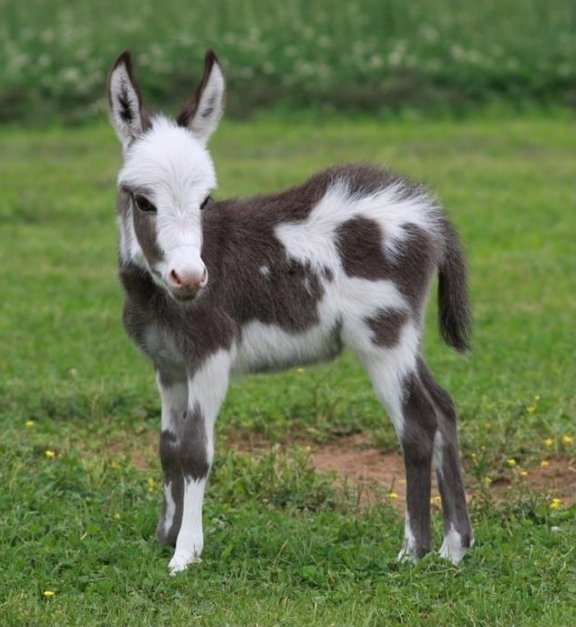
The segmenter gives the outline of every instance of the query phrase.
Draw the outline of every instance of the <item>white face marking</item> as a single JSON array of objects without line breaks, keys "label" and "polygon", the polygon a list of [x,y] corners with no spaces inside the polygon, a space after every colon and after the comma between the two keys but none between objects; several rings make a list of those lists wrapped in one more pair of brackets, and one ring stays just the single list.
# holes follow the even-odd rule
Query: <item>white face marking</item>
[{"label": "white face marking", "polygon": [[[216,185],[216,177],[212,160],[205,146],[190,131],[161,116],[153,119],[153,127],[131,144],[125,153],[125,161],[119,175],[118,183],[126,189],[146,190],[145,196],[157,209],[154,219],[156,242],[163,256],[162,260],[145,259],[141,244],[137,240],[132,217],[127,215],[121,226],[121,255],[123,260],[130,260],[157,273],[165,286],[170,284],[173,270],[179,277],[203,277],[205,269],[201,256],[202,242],[201,215],[200,206]],[[130,211],[140,211],[134,207]]]}]

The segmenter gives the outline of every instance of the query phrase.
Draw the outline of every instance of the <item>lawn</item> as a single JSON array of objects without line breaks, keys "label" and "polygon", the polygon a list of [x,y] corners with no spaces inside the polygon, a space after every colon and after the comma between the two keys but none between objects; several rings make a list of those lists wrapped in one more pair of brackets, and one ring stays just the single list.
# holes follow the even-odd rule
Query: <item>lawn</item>
[{"label": "lawn", "polygon": [[[149,367],[125,337],[120,324],[121,296],[116,278],[115,179],[121,156],[112,131],[103,122],[75,129],[0,129],[0,264],[2,268],[0,316],[0,454],[0,545],[4,572],[0,582],[0,618],[5,625],[223,625],[342,625],[395,624],[576,625],[576,505],[545,485],[536,491],[525,482],[523,470],[560,460],[568,464],[576,455],[575,353],[573,248],[575,225],[572,188],[574,144],[569,116],[562,112],[468,116],[465,120],[319,116],[303,114],[267,115],[248,122],[224,122],[212,143],[223,196],[269,191],[292,185],[328,164],[358,160],[386,164],[428,184],[441,199],[461,233],[469,258],[475,325],[473,354],[463,359],[440,344],[431,303],[425,353],[438,380],[452,392],[461,413],[461,438],[477,546],[458,569],[432,555],[413,567],[394,562],[402,534],[402,519],[385,493],[377,504],[359,506],[352,485],[346,491],[313,469],[309,451],[359,432],[386,453],[398,452],[392,431],[358,363],[349,354],[332,364],[270,376],[251,377],[233,385],[218,424],[217,460],[208,491],[205,513],[206,547],[202,564],[173,579],[168,573],[169,550],[156,544],[154,533],[160,498],[160,472],[156,455],[159,403]],[[511,488],[497,498],[489,486],[505,481]],[[435,539],[438,547],[442,519],[434,514]]]}]

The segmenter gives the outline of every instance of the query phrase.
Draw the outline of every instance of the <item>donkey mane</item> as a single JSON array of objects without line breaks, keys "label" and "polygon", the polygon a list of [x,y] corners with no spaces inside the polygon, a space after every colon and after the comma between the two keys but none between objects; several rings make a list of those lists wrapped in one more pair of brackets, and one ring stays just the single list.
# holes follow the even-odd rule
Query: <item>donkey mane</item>
[{"label": "donkey mane", "polygon": [[444,509],[444,540],[439,553],[457,564],[473,541],[459,460],[455,409],[448,393],[435,382],[424,361],[421,348],[425,306],[432,278],[439,273],[439,319],[443,340],[461,352],[468,348],[470,321],[464,258],[456,231],[434,198],[422,187],[384,169],[365,164],[337,166],[317,174],[304,183],[282,192],[243,199],[215,201],[210,197],[216,186],[215,168],[206,145],[222,114],[225,82],[215,53],[208,51],[201,84],[174,121],[145,113],[127,52],[114,63],[109,80],[110,118],[123,146],[124,162],[118,178],[119,272],[125,295],[124,324],[129,335],[153,364],[162,401],[160,453],[164,476],[164,499],[156,536],[176,549],[169,566],[174,574],[199,559],[203,548],[202,511],[204,492],[214,453],[214,424],[232,374],[281,370],[291,366],[333,359],[346,346],[358,355],[394,425],[404,452],[407,482],[407,504],[404,542],[399,559],[416,560],[430,550],[430,491],[432,466],[437,472]]}]

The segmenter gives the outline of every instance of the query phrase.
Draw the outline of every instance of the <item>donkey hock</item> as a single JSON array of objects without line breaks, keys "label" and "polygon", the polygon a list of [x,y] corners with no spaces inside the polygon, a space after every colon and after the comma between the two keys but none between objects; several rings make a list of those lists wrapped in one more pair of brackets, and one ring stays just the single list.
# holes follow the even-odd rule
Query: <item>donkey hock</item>
[{"label": "donkey hock", "polygon": [[208,51],[200,87],[175,120],[148,114],[143,107],[127,52],[120,56],[111,70],[108,87],[111,119],[123,147],[124,162],[118,177],[119,271],[125,294],[124,323],[129,335],[152,361],[162,402],[160,454],[164,477],[163,507],[157,530],[158,540],[176,547],[169,568],[176,573],[199,559],[203,547],[202,508],[205,486],[213,458],[214,424],[232,374],[276,370],[333,358],[346,346],[358,355],[394,425],[404,452],[407,484],[405,535],[399,558],[416,560],[430,550],[430,493],[432,465],[437,472],[444,512],[444,540],[439,553],[457,564],[473,541],[459,459],[455,409],[449,395],[434,381],[420,352],[426,296],[435,271],[439,273],[439,324],[446,343],[463,352],[467,347],[469,314],[464,261],[456,233],[441,209],[421,188],[378,168],[357,165],[334,168],[316,175],[302,185],[278,194],[244,200],[212,201],[210,195],[216,184],[214,165],[205,145],[222,116],[225,80],[214,52]]}]

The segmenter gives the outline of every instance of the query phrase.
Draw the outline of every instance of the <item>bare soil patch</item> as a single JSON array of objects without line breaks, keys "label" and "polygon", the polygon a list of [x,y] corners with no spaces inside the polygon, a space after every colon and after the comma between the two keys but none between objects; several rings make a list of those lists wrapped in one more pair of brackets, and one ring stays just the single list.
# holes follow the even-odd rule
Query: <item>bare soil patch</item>
[{"label": "bare soil patch", "polygon": [[[371,499],[371,494],[383,495],[400,509],[404,509],[406,488],[402,455],[393,453],[382,453],[370,443],[369,436],[362,434],[339,439],[336,443],[314,448],[311,453],[312,462],[318,471],[335,473],[339,481],[360,488],[363,498]],[[565,505],[576,503],[576,460],[562,457],[549,458],[547,467],[536,466],[525,469],[528,475],[515,479],[504,476],[493,482],[490,488],[495,500],[504,500],[510,491],[517,490],[519,481],[551,498],[560,498]],[[432,502],[439,505],[439,492],[434,478],[432,492]],[[474,487],[468,492],[474,496]]]},{"label": "bare soil patch", "polygon": [[[405,507],[406,486],[403,461],[401,453],[382,453],[372,442],[370,435],[365,433],[342,437],[331,443],[322,445],[310,445],[310,455],[313,466],[319,472],[334,475],[338,484],[348,486],[358,493],[359,502],[366,504],[385,499],[400,510]],[[524,468],[525,476],[512,473],[500,476],[491,483],[490,490],[495,500],[503,501],[516,492],[521,484],[550,498],[559,498],[566,507],[576,503],[576,459],[568,457],[551,457],[544,467],[539,465]],[[135,466],[141,470],[149,470],[157,465],[157,433],[143,431],[134,434],[129,443],[125,438],[109,439],[106,443],[107,452],[112,458],[122,454]],[[248,437],[236,435],[228,438],[228,444],[242,451],[258,456],[270,450],[271,443],[260,436],[252,434]],[[434,477],[432,488],[432,503],[436,508],[440,506],[439,491]],[[473,484],[468,490],[469,497],[473,498],[477,490]],[[470,474],[466,477],[470,484]]]}]

